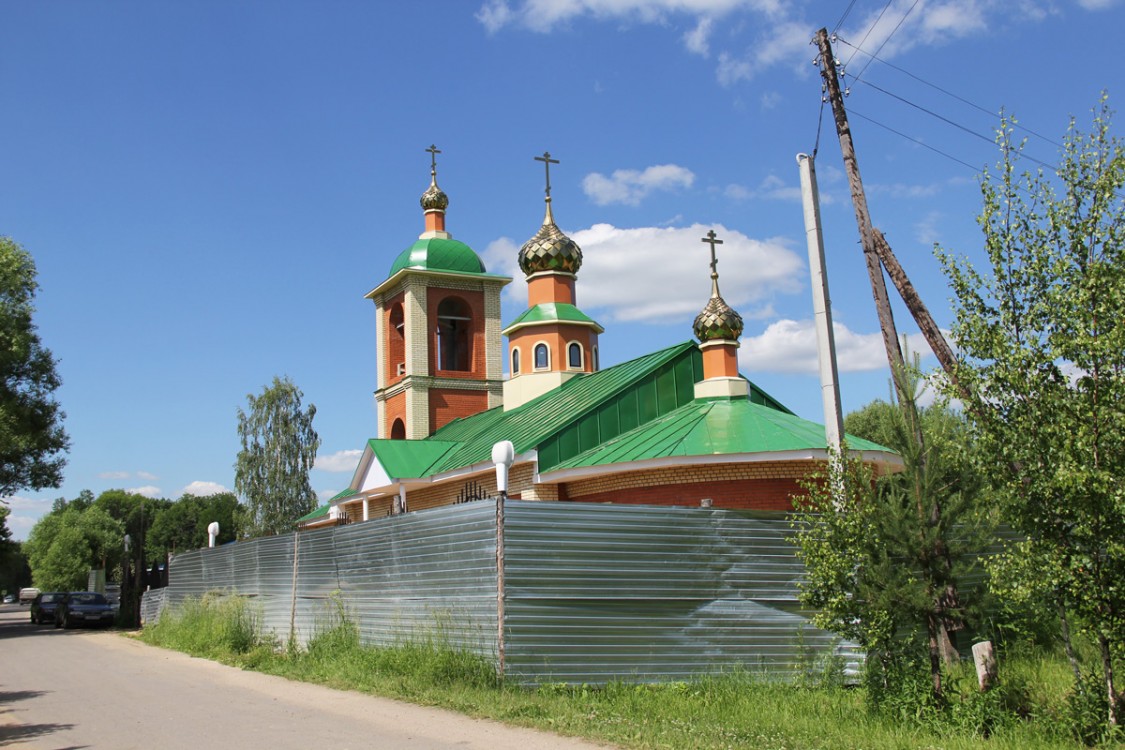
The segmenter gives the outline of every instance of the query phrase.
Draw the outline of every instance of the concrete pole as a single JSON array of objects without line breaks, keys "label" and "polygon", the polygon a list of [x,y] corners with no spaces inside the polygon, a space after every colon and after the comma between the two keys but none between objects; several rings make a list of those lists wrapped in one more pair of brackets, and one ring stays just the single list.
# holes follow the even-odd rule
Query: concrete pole
[{"label": "concrete pole", "polygon": [[843,431],[841,404],[832,318],[819,209],[819,199],[813,158],[805,154],[798,154],[796,158],[799,166],[811,283],[826,441],[829,449],[839,452]]}]

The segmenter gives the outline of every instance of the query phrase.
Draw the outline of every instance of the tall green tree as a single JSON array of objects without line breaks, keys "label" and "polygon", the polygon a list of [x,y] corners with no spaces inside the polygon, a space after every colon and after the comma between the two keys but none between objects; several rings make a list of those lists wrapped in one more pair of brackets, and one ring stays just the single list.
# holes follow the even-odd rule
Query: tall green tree
[{"label": "tall green tree", "polygon": [[[806,495],[797,499],[797,508],[809,514],[794,517],[796,540],[808,574],[800,592],[804,603],[816,610],[815,624],[860,643],[869,653],[870,695],[875,699],[899,691],[902,679],[928,678],[934,705],[943,700],[942,650],[952,651],[947,634],[964,628],[967,608],[975,594],[962,583],[983,543],[985,520],[977,512],[978,483],[973,478],[963,439],[967,429],[957,415],[942,407],[902,409],[898,404],[877,401],[845,418],[845,431],[897,450],[903,458],[904,471],[876,478],[859,461],[846,461],[843,480],[819,476],[806,484]],[[916,370],[909,370],[901,379],[909,399],[917,392],[920,381]],[[908,422],[917,414],[918,424]]]},{"label": "tall green tree", "polygon": [[64,590],[85,589],[89,569],[109,567],[118,563],[123,553],[124,524],[113,518],[104,510],[96,506],[84,507],[68,507],[60,512],[52,512],[40,519],[32,529],[23,547],[27,554],[35,585],[44,590]]},{"label": "tall green tree", "polygon": [[999,131],[1000,161],[981,181],[983,208],[980,218],[988,267],[979,271],[964,258],[938,250],[955,295],[953,337],[962,355],[956,375],[971,394],[970,410],[979,450],[1009,522],[1028,539],[1002,559],[1007,578],[1059,603],[1064,625],[1071,612],[1097,645],[1109,726],[1120,722],[1119,698],[1115,685],[1115,663],[1125,642],[1125,186],[1125,147],[1111,132],[1112,115],[1103,96],[1088,133],[1079,132],[1072,120],[1056,170],[1020,170],[1022,145],[1013,141],[1013,121],[1006,120]]},{"label": "tall green tree", "polygon": [[25,489],[36,490],[60,486],[69,442],[62,424],[64,415],[53,394],[61,383],[52,353],[41,344],[34,321],[34,298],[38,288],[35,265],[31,255],[9,237],[0,237],[0,499]]},{"label": "tall green tree", "polygon": [[160,513],[153,522],[148,540],[150,548],[170,553],[207,546],[208,540],[207,526],[216,521],[221,529],[216,543],[221,544],[236,540],[240,533],[241,513],[237,498],[233,493],[225,492],[206,496],[195,496],[187,493]]},{"label": "tall green tree", "polygon": [[271,386],[265,387],[260,395],[248,394],[248,413],[238,409],[238,431],[242,448],[237,457],[235,480],[236,492],[246,500],[246,515],[245,531],[252,536],[282,533],[293,529],[294,520],[316,508],[316,496],[310,485],[308,473],[313,466],[320,440],[312,425],[316,410],[312,403],[303,411],[301,402],[303,394],[288,378],[280,379],[275,377]]}]

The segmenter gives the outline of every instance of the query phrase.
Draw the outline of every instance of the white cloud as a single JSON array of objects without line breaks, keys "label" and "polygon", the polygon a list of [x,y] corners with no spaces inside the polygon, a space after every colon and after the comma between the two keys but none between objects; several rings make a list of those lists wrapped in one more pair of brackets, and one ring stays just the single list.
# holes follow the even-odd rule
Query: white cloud
[{"label": "white cloud", "polygon": [[1119,0],[1077,0],[1080,7],[1089,11],[1099,11],[1109,9],[1119,4]]},{"label": "white cloud", "polygon": [[313,468],[329,472],[346,472],[350,473],[355,471],[363,451],[358,449],[349,449],[326,455],[317,455]]},{"label": "white cloud", "polygon": [[333,497],[338,494],[342,490],[336,489],[329,489],[325,490],[317,490],[316,492],[319,502],[323,504],[329,501]]},{"label": "white cloud", "polygon": [[691,170],[674,164],[649,166],[642,171],[632,170],[615,170],[610,177],[595,172],[586,176],[583,181],[583,189],[586,195],[598,205],[617,203],[636,206],[654,190],[673,190],[679,188],[690,188],[694,182],[695,176]]},{"label": "white cloud", "polygon": [[[720,286],[724,299],[747,319],[759,317],[775,294],[795,293],[803,288],[806,271],[804,259],[792,250],[790,238],[755,239],[721,225],[694,225],[676,228],[656,227],[620,228],[607,224],[598,224],[569,234],[582,248],[584,260],[579,276],[578,292],[581,309],[606,323],[612,320],[684,323],[683,338],[691,337],[690,322],[702,308],[710,295],[709,251],[700,239],[712,228],[724,243],[718,247]],[[517,247],[507,238],[489,244],[484,256],[492,271],[523,278],[516,265]],[[526,285],[515,283],[505,289],[510,299],[526,305]],[[620,284],[622,278],[630,278],[630,284]]]},{"label": "white cloud", "polygon": [[760,97],[760,103],[763,110],[774,110],[782,100],[781,94],[775,91],[769,91],[763,93]]},{"label": "white cloud", "polygon": [[[740,366],[747,372],[759,371],[816,373],[818,369],[816,336],[813,320],[798,321],[783,319],[773,323],[759,336],[742,338],[739,354]],[[836,321],[833,327],[839,372],[871,371],[887,368],[887,361],[881,333],[860,334],[855,332]],[[909,348],[926,356],[929,350],[921,333],[907,336]]]},{"label": "white cloud", "polygon": [[[727,198],[738,201],[742,201],[754,199],[779,200],[795,203],[800,203],[802,199],[799,183],[788,183],[775,175],[767,175],[755,189],[733,183],[726,186],[722,191]],[[831,193],[820,192],[820,201],[821,205],[832,205],[836,200]]]},{"label": "white cloud", "polygon": [[131,476],[129,472],[119,471],[100,472],[97,476],[102,479],[113,480],[126,479]]},{"label": "white cloud", "polygon": [[130,493],[138,494],[146,497],[153,498],[159,497],[161,494],[161,489],[155,486],[147,485],[139,487],[129,488],[126,491]]},{"label": "white cloud", "polygon": [[709,38],[713,27],[714,19],[709,17],[701,17],[694,28],[685,33],[683,38],[685,46],[690,52],[706,58],[709,54]]},{"label": "white cloud", "polygon": [[538,32],[546,33],[573,20],[586,16],[596,19],[644,23],[667,23],[670,17],[677,14],[698,17],[720,17],[738,10],[748,10],[771,16],[779,15],[783,6],[782,0],[525,0],[521,3],[510,3],[506,0],[487,0],[476,13],[476,18],[491,34],[508,25],[524,27]]},{"label": "white cloud", "polygon": [[11,512],[6,520],[6,524],[12,535],[12,539],[20,541],[26,540],[32,528],[39,519],[50,511],[53,505],[53,500],[29,498],[19,496],[5,497],[5,503]]},{"label": "white cloud", "polygon": [[149,472],[143,471],[136,472],[136,476],[140,479],[148,481],[155,481],[159,479],[159,477]]},{"label": "white cloud", "polygon": [[231,491],[221,484],[214,482],[197,480],[190,483],[180,490],[180,495],[190,494],[196,496],[206,496],[221,493],[226,493]]}]

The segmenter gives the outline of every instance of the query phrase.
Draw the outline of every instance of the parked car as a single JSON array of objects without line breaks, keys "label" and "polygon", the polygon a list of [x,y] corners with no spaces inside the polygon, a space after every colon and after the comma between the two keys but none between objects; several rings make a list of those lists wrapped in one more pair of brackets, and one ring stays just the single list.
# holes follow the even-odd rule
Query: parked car
[{"label": "parked car", "polygon": [[16,601],[15,595],[9,594],[4,597],[3,602],[5,604],[10,604]]},{"label": "parked car", "polygon": [[66,595],[62,592],[41,592],[31,601],[30,612],[30,619],[33,624],[44,624],[48,622],[54,622],[56,612],[58,605]]},{"label": "parked car", "polygon": [[113,624],[116,614],[115,608],[108,602],[103,594],[92,592],[69,592],[63,596],[55,611],[55,626],[66,628],[74,627],[80,625],[89,625],[107,627]]}]

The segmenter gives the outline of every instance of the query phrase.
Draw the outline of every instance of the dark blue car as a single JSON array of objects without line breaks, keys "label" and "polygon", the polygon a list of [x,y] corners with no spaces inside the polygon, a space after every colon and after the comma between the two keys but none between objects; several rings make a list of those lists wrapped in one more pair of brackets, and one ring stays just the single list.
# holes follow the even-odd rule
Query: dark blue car
[{"label": "dark blue car", "polygon": [[41,592],[31,601],[30,610],[30,619],[33,624],[43,624],[49,622],[54,622],[57,606],[66,595],[62,592]]},{"label": "dark blue car", "polygon": [[116,616],[116,608],[107,601],[103,594],[91,592],[68,592],[56,608],[55,617],[55,627],[69,628],[77,626],[91,626],[108,627],[113,624]]}]

